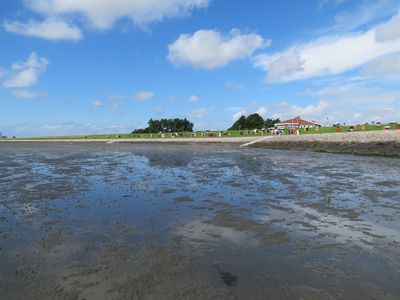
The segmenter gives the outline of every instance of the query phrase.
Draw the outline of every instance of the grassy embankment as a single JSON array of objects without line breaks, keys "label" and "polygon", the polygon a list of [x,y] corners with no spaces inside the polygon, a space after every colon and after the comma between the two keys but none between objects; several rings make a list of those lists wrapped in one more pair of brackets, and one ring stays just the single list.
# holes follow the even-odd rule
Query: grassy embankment
[{"label": "grassy embankment", "polygon": [[[28,140],[68,140],[91,139],[128,139],[141,138],[156,139],[161,138],[157,133],[149,134],[102,134],[90,135],[68,136],[58,136],[42,137],[20,138],[16,138],[15,140],[21,139]],[[318,129],[312,128],[306,131],[305,129],[300,129],[300,134],[314,134],[335,133],[337,128],[330,126],[328,127],[322,127]],[[227,133],[221,136],[224,137],[233,137],[248,136],[252,136],[252,130],[249,135],[246,130],[242,130],[242,134],[237,130],[232,131],[212,131],[217,133],[219,132],[223,132]],[[396,129],[396,124],[386,124],[379,127],[374,125],[370,125],[366,126],[365,131],[370,131],[383,130],[385,126],[390,126],[391,130]],[[349,131],[350,127],[348,126],[341,126],[341,132],[345,132]],[[181,133],[181,136],[176,138],[188,137],[192,137],[191,133]],[[195,138],[199,138],[203,137],[202,132],[197,130]],[[355,131],[361,131],[361,127],[362,126],[358,125],[355,127]],[[170,138],[171,134],[166,133],[164,138]],[[288,134],[288,130],[285,130],[285,134]]]}]

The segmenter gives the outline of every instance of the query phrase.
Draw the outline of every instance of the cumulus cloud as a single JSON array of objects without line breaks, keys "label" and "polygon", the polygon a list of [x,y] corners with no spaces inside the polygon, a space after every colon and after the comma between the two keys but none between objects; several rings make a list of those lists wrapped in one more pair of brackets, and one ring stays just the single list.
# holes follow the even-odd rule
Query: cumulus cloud
[{"label": "cumulus cloud", "polygon": [[233,112],[231,119],[234,121],[238,120],[242,115],[246,116],[251,113],[256,113],[262,116],[263,117],[267,117],[267,113],[269,113],[269,111],[268,106],[262,106],[257,109],[253,106],[257,105],[258,101],[252,101],[245,106],[238,106],[228,107],[227,110]]},{"label": "cumulus cloud", "polygon": [[199,101],[200,99],[198,96],[194,95],[193,95],[189,97],[188,101],[191,103],[195,103]]},{"label": "cumulus cloud", "polygon": [[[342,31],[348,31],[361,28],[366,25],[375,23],[379,21],[394,15],[398,11],[399,5],[398,0],[365,0],[361,5],[357,5],[351,8],[348,6],[335,15],[334,19],[335,21],[335,25],[332,29],[333,31],[337,30]],[[353,17],[356,15],[358,17]]]},{"label": "cumulus cloud", "polygon": [[229,111],[235,111],[233,112],[237,111],[244,110],[244,107],[240,106],[233,106],[225,108]]},{"label": "cumulus cloud", "polygon": [[247,111],[243,110],[235,112],[232,116],[232,121],[236,121],[242,116],[243,116],[247,115]]},{"label": "cumulus cloud", "polygon": [[248,104],[249,107],[253,107],[257,105],[259,101],[257,100],[252,100],[254,101],[250,101]]},{"label": "cumulus cloud", "polygon": [[192,115],[196,118],[200,119],[206,117],[209,112],[210,111],[206,108],[199,108],[201,109],[197,109],[193,111],[192,110]]},{"label": "cumulus cloud", "polygon": [[400,52],[395,52],[378,58],[365,66],[362,71],[362,74],[368,76],[377,77],[375,76],[382,77],[389,76],[400,77]]},{"label": "cumulus cloud", "polygon": [[155,96],[156,95],[152,92],[148,91],[142,91],[135,94],[113,94],[108,97],[109,100],[112,101],[128,100],[132,100],[141,102],[145,102],[149,100]]},{"label": "cumulus cloud", "polygon": [[115,111],[120,109],[121,107],[119,103],[111,103],[111,107],[110,105],[111,110]]},{"label": "cumulus cloud", "polygon": [[31,136],[55,136],[88,134],[109,133],[120,134],[124,133],[131,132],[132,128],[135,128],[135,125],[131,124],[123,124],[101,123],[85,123],[67,122],[62,123],[33,124],[20,124],[7,128],[7,132],[11,135],[30,137]]},{"label": "cumulus cloud", "polygon": [[75,40],[79,40],[82,36],[81,30],[65,20],[89,24],[92,28],[103,30],[112,28],[116,21],[122,19],[127,19],[139,26],[143,27],[151,23],[174,17],[186,16],[194,9],[206,8],[211,0],[100,0],[86,0],[82,1],[72,0],[25,0],[24,2],[27,8],[41,16],[44,21],[33,21],[23,22],[9,21],[4,24],[7,31],[15,33],[34,36],[54,40],[62,39]]},{"label": "cumulus cloud", "polygon": [[396,90],[385,90],[381,88],[377,87],[370,87],[365,85],[351,84],[341,85],[337,86],[329,87],[318,92],[317,96],[322,99],[326,102],[331,103],[339,107],[346,107],[358,105],[359,106],[366,105],[387,105],[396,104],[400,105],[400,91]]},{"label": "cumulus cloud", "polygon": [[13,97],[24,99],[32,99],[40,97],[46,97],[47,95],[47,94],[42,92],[38,92],[26,90],[15,90],[11,92],[11,93]]},{"label": "cumulus cloud", "polygon": [[99,100],[96,100],[92,102],[92,105],[93,109],[97,110],[101,108],[102,106],[103,108],[103,102]]},{"label": "cumulus cloud", "polygon": [[325,113],[327,113],[330,106],[327,102],[321,100],[316,104],[311,104],[303,107],[301,106],[295,105],[291,105],[287,111],[290,115],[297,116],[301,116],[310,117],[314,119],[319,119],[323,118]]},{"label": "cumulus cloud", "polygon": [[161,114],[165,111],[164,107],[160,106],[158,106],[154,108],[154,111],[159,114]]},{"label": "cumulus cloud", "polygon": [[381,26],[388,26],[392,28],[396,27],[395,31],[398,32],[400,27],[392,26],[393,20],[397,20],[397,16],[384,24],[373,28],[365,32],[361,32],[340,36],[331,36],[318,39],[308,43],[295,45],[281,52],[273,54],[262,54],[257,56],[254,62],[254,66],[267,72],[267,78],[269,82],[285,82],[310,78],[321,76],[339,74],[359,67],[379,57],[393,52],[400,51],[400,41],[392,31],[388,34],[389,38],[382,39],[377,37],[383,34],[379,34]]},{"label": "cumulus cloud", "polygon": [[400,120],[400,91],[390,91],[375,87],[352,85],[346,85],[331,87],[322,91],[322,92],[319,98],[330,105],[327,114],[333,122],[359,123],[375,121],[387,122],[391,122]]},{"label": "cumulus cloud", "polygon": [[127,99],[132,98],[132,96],[120,94],[112,94],[110,95],[109,95],[108,99],[112,101],[123,100]]},{"label": "cumulus cloud", "polygon": [[279,57],[275,60],[271,62],[268,68],[268,78],[273,80],[276,78],[282,78],[288,74],[293,74],[297,72],[301,72],[304,68],[302,67],[305,62],[298,53],[296,53],[283,56]]},{"label": "cumulus cloud", "polygon": [[316,121],[320,123],[325,124],[323,123],[327,116],[331,116],[332,112],[332,106],[327,102],[323,100],[318,100],[316,103],[303,106],[295,104],[288,102],[283,102],[273,103],[268,105],[269,109],[268,111],[272,118],[278,118],[284,120],[292,118],[298,116],[311,121]]},{"label": "cumulus cloud", "polygon": [[224,85],[226,88],[234,90],[243,90],[244,88],[244,86],[242,84],[231,81],[226,81]]},{"label": "cumulus cloud", "polygon": [[63,21],[52,18],[39,22],[31,20],[25,23],[16,21],[6,21],[4,24],[4,29],[9,32],[23,35],[36,37],[43,38],[51,40],[71,40],[76,41],[80,40],[83,36],[81,30],[74,26],[72,26],[67,23]]},{"label": "cumulus cloud", "polygon": [[169,45],[169,49],[168,60],[173,64],[177,66],[184,65],[190,65],[197,68],[212,69],[223,67],[233,61],[248,58],[258,49],[266,47],[270,42],[263,39],[260,35],[254,34],[242,34],[239,30],[233,29],[228,35],[224,35],[217,31],[213,30],[200,30],[192,34],[182,34],[176,41]]},{"label": "cumulus cloud", "polygon": [[394,41],[400,39],[400,11],[399,13],[391,18],[388,22],[381,25],[377,27],[376,32],[376,41],[379,42],[383,42]]},{"label": "cumulus cloud", "polygon": [[269,114],[274,118],[279,118],[283,120],[298,116],[310,120],[314,120],[324,125],[336,123],[362,123],[375,121],[388,122],[395,122],[400,120],[400,90],[387,90],[377,87],[372,87],[368,85],[350,83],[348,84],[331,86],[327,88],[317,91],[312,95],[316,97],[316,100],[308,104],[304,105],[295,104],[288,101],[268,104]]},{"label": "cumulus cloud", "polygon": [[140,92],[133,96],[136,101],[145,102],[149,100],[154,97],[154,93],[152,92],[146,91],[144,91]]},{"label": "cumulus cloud", "polygon": [[22,88],[34,86],[38,81],[40,75],[44,72],[46,68],[49,63],[46,58],[40,58],[34,51],[27,59],[26,61],[14,63],[11,67],[11,69],[5,72],[5,79],[2,83],[3,86],[7,88]]},{"label": "cumulus cloud", "polygon": [[260,116],[265,117],[268,111],[268,110],[267,106],[263,106],[259,108],[256,112],[256,114],[257,112]]}]

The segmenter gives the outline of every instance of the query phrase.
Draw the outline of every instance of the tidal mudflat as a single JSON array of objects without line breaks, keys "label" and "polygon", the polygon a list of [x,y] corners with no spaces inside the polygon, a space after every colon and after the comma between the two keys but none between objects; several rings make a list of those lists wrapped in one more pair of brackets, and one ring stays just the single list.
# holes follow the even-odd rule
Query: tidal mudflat
[{"label": "tidal mudflat", "polygon": [[293,299],[400,299],[400,160],[395,158],[367,157],[334,154],[240,148],[235,146],[179,145],[1,143],[0,149],[0,299]]}]

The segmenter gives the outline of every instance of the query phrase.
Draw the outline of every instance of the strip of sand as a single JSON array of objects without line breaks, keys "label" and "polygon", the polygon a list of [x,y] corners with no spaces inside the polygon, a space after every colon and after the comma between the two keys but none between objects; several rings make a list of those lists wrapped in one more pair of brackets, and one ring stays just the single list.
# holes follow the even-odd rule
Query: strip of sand
[{"label": "strip of sand", "polygon": [[341,133],[295,135],[262,137],[258,136],[236,137],[215,137],[193,138],[161,138],[147,139],[143,138],[121,139],[32,139],[0,140],[0,142],[14,142],[51,143],[55,142],[62,143],[143,143],[166,144],[170,143],[179,144],[222,144],[239,145],[249,147],[290,150],[313,151],[335,153],[345,153],[363,155],[368,155],[391,156],[400,157],[400,130],[391,130],[389,131],[351,132]]},{"label": "strip of sand", "polygon": [[362,155],[400,156],[400,130],[391,130],[389,131],[350,132],[342,133],[319,134],[279,136],[275,136],[269,139],[266,139],[257,143],[251,144],[251,147],[267,148],[272,149],[304,150],[335,153],[348,153]]},{"label": "strip of sand", "polygon": [[13,140],[9,139],[5,140],[0,140],[0,142],[35,142],[46,143],[50,142],[69,143],[106,143],[110,144],[115,143],[148,143],[163,144],[170,143],[193,144],[201,143],[208,144],[236,144],[240,145],[251,142],[259,140],[261,136],[248,136],[246,137],[212,137],[190,138],[153,138],[155,139],[147,138],[118,139],[17,139]]}]

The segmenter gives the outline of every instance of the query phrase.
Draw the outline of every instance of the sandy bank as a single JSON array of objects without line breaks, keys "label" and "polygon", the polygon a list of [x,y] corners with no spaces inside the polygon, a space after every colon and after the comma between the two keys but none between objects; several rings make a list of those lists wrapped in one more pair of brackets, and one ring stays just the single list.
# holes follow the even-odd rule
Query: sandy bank
[{"label": "sandy bank", "polygon": [[223,137],[187,138],[156,138],[152,139],[148,138],[116,139],[49,139],[45,140],[31,139],[0,140],[0,142],[41,142],[45,143],[50,142],[73,143],[110,143],[108,144],[117,143],[147,143],[164,144],[168,143],[181,144],[193,144],[197,143],[212,144],[235,144],[239,145],[255,141],[265,137],[259,136],[252,136],[250,137]]},{"label": "sandy bank", "polygon": [[276,136],[264,137],[266,136],[228,137],[188,138],[183,138],[131,139],[72,139],[24,140],[20,139],[14,140],[0,140],[0,143],[15,142],[44,143],[106,143],[110,144],[117,143],[137,143],[160,144],[227,144],[239,146],[240,145],[249,147],[290,150],[300,150],[324,152],[337,153],[344,153],[364,155],[396,156],[400,157],[400,130],[392,130],[390,131],[379,131],[342,133],[320,134]]},{"label": "sandy bank", "polygon": [[314,151],[336,153],[347,153],[365,155],[400,156],[400,130],[394,130],[390,131],[382,131],[360,132],[343,133],[321,134],[290,136],[275,136],[251,145],[251,147],[268,148],[273,149],[308,150]]}]

